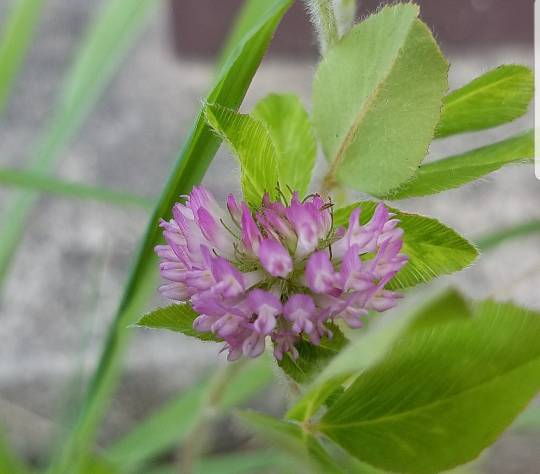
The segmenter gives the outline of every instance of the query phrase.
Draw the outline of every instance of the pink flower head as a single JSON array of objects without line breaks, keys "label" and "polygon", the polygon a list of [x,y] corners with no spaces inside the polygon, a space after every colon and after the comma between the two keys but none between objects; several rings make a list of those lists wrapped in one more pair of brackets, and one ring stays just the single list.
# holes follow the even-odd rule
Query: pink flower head
[{"label": "pink flower head", "polygon": [[227,198],[227,210],[222,209],[209,191],[202,187],[195,187],[183,204],[178,203],[173,207],[173,219],[161,223],[166,244],[157,246],[155,250],[160,259],[160,272],[166,283],[159,288],[163,296],[172,300],[189,303],[199,315],[194,322],[194,330],[211,333],[224,341],[229,361],[243,356],[256,357],[263,353],[268,339],[273,343],[275,358],[282,359],[286,353],[293,358],[299,357],[295,344],[303,339],[319,345],[322,336],[332,336],[328,323],[342,320],[352,328],[362,327],[362,318],[370,311],[384,311],[394,306],[401,295],[385,289],[386,285],[407,262],[407,257],[401,253],[403,231],[383,203],[378,205],[372,219],[365,225],[360,224],[360,207],[351,212],[348,228],[333,229],[331,208],[318,194],[301,201],[295,192],[290,202],[272,201],[268,194],[264,196],[260,208],[253,212],[244,202],[238,202],[232,195]]}]

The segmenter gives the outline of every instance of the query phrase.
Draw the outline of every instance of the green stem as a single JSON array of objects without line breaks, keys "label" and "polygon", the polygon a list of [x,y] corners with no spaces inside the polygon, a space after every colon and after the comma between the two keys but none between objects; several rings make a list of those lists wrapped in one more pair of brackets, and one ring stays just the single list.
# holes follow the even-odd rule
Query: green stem
[{"label": "green stem", "polygon": [[344,36],[351,28],[353,26],[356,15],[357,9],[357,4],[356,0],[334,0],[334,9],[336,20],[338,32],[340,38]]},{"label": "green stem", "polygon": [[219,407],[227,385],[245,364],[247,360],[243,359],[235,363],[228,363],[215,373],[211,382],[211,386],[201,410],[201,416],[183,444],[181,462],[181,472],[184,474],[192,474],[194,471],[208,438],[208,431],[211,424],[219,414]]},{"label": "green stem", "polygon": [[332,0],[305,0],[311,20],[317,32],[321,55],[323,55],[336,43],[339,38],[338,28]]}]

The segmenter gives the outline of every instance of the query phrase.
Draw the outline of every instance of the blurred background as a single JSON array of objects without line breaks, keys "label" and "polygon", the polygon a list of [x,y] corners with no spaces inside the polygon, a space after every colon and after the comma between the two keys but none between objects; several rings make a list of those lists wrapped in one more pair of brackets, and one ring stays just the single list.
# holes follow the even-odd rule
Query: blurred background
[{"label": "blurred background", "polygon": [[[19,74],[13,80],[0,117],[0,167],[43,170],[68,181],[129,192],[150,200],[158,195],[214,76],[216,55],[222,46],[242,0],[182,0],[142,2],[132,11],[133,29],[119,43],[113,34],[108,45],[107,31],[98,32],[103,45],[87,45],[91,26],[107,6],[107,0],[45,0],[36,13],[35,30]],[[141,206],[118,206],[41,194],[31,212],[0,294],[0,420],[14,448],[37,465],[49,448],[55,420],[63,417],[69,393],[80,391],[95,364],[109,322],[117,306],[137,244],[147,222],[148,210]],[[533,0],[448,0],[444,2],[421,1],[423,15],[450,61],[450,88],[458,87],[499,64],[533,64]],[[163,403],[180,393],[210,369],[223,362],[216,346],[203,344],[180,335],[134,329],[119,389],[98,440],[103,446],[124,433]],[[482,182],[436,196],[399,203],[401,207],[437,217],[473,240],[497,229],[540,217],[540,186],[531,167],[514,166],[493,175]],[[439,286],[454,284],[473,297],[509,299],[540,311],[540,239],[538,234],[498,246],[484,255],[472,268],[438,282]],[[246,110],[270,91],[296,92],[310,108],[311,80],[317,61],[316,43],[301,2],[297,1],[285,18],[241,108]],[[539,434],[512,429],[492,448],[484,467],[485,472],[534,474],[540,472]],[[103,48],[119,48],[118,58],[89,84],[89,98],[77,100],[74,65],[85,47]],[[430,151],[430,158],[442,157],[505,138],[532,125],[532,112],[508,127],[436,142]],[[225,149],[221,150],[203,181],[220,199],[238,187],[237,165]],[[212,438],[214,452],[238,449],[245,442],[225,419]],[[263,391],[249,404],[278,412],[284,408],[283,387],[277,382]],[[11,222],[10,203],[19,190],[0,184],[0,247]],[[18,0],[0,0],[0,38],[7,33],[7,21]],[[361,1],[360,17],[386,2]],[[77,67],[99,68],[100,62]]]}]

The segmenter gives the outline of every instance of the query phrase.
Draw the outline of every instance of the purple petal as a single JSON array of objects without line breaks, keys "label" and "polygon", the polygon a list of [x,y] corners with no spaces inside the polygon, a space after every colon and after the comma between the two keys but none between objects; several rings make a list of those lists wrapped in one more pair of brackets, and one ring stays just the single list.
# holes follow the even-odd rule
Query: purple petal
[{"label": "purple petal", "polygon": [[285,278],[289,275],[293,268],[293,264],[292,259],[288,251],[283,246],[281,243],[274,239],[264,239],[260,245],[258,255],[261,263],[265,270],[271,275],[277,277]]},{"label": "purple petal", "polygon": [[335,273],[327,251],[317,251],[310,256],[306,266],[305,275],[307,283],[310,289],[316,293],[329,293],[334,289]]}]

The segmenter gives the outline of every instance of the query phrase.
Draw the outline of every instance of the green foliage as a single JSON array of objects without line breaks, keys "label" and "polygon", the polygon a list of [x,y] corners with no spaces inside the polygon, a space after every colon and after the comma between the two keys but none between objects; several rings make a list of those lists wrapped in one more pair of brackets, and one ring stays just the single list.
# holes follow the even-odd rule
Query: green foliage
[{"label": "green foliage", "polygon": [[202,333],[193,329],[193,322],[198,315],[189,304],[173,304],[166,307],[161,307],[146,314],[137,322],[137,326],[158,329],[165,329],[176,332],[179,332],[187,336],[195,337],[204,341],[218,341],[211,333]]},{"label": "green foliage", "polygon": [[[470,315],[461,296],[453,290],[449,289],[421,307],[402,315],[398,318],[380,325],[353,341],[338,354],[319,374],[301,397],[291,408],[287,414],[288,418],[304,422],[314,416],[330,395],[334,396],[336,389],[353,376],[361,373],[371,368],[384,358],[399,338],[408,332],[413,332],[419,328],[432,328],[442,323],[456,319],[460,320]],[[456,310],[451,312],[450,307]]]},{"label": "green foliage", "polygon": [[320,430],[355,456],[375,466],[392,471],[420,473],[440,472],[473,459],[502,432],[540,389],[540,347],[536,343],[540,335],[540,315],[509,304],[500,304],[489,301],[475,305],[472,319],[452,321],[436,327],[407,332],[388,355],[359,376],[326,413],[318,426]]},{"label": "green foliage", "polygon": [[225,42],[220,52],[218,61],[216,63],[216,71],[220,72],[230,58],[235,54],[235,50],[239,45],[244,37],[250,33],[250,31],[268,11],[269,5],[268,0],[245,0],[240,11],[237,15],[231,30],[228,34]]},{"label": "green foliage", "polygon": [[337,180],[353,189],[377,195],[395,188],[412,177],[425,156],[439,118],[442,97],[447,89],[447,64],[427,27],[417,19],[418,7],[412,4],[401,4],[384,8],[355,27],[332,48],[318,67],[313,85],[313,115],[316,130],[331,168],[328,181]]},{"label": "green foliage", "polygon": [[0,473],[13,474],[25,474],[29,471],[12,449],[4,433],[3,427],[0,426]]},{"label": "green foliage", "polygon": [[477,240],[477,244],[481,251],[485,251],[490,250],[505,242],[518,238],[522,238],[534,234],[540,233],[540,219],[532,219],[515,225],[492,232],[483,236]]},{"label": "green foliage", "polygon": [[269,133],[262,123],[247,115],[237,113],[233,110],[213,104],[206,104],[205,113],[207,122],[230,146],[239,160],[241,167],[241,183],[244,196],[248,203],[255,207],[260,205],[262,197],[267,191],[275,199],[278,180],[277,156],[276,149]]},{"label": "green foliage", "polygon": [[[60,95],[51,118],[46,121],[47,126],[29,163],[31,171],[36,173],[51,174],[64,146],[74,135],[104,88],[126,50],[133,41],[148,12],[157,3],[152,0],[108,0],[88,29],[80,48],[60,90]],[[27,218],[39,194],[31,192],[22,192],[15,195],[6,205],[3,216],[4,226],[0,228],[0,284],[5,277],[10,263],[21,240],[21,236],[25,228]]]},{"label": "green foliage", "polygon": [[473,316],[470,304],[455,288],[449,288],[436,296],[417,311],[411,324],[408,329],[412,331],[420,329],[431,328],[447,322],[462,319],[468,319]]},{"label": "green foliage", "polygon": [[[60,456],[53,465],[50,472],[55,473],[64,473],[68,465],[72,472],[76,472],[76,461],[82,451],[87,450],[93,439],[98,423],[108,402],[109,394],[115,384],[120,361],[128,341],[128,332],[125,328],[135,322],[151,294],[157,266],[153,253],[153,247],[158,239],[160,232],[158,225],[159,219],[167,217],[178,195],[188,193],[194,184],[199,183],[220,144],[220,140],[206,124],[201,110],[179,156],[154,210],[128,280],[117,312],[108,332],[103,351],[99,358],[97,368],[90,381],[83,407]],[[207,97],[208,102],[221,104],[228,107],[237,108],[242,101],[255,72],[265,52],[276,27],[291,4],[292,0],[274,0],[267,11],[249,31],[226,62],[213,88]]]},{"label": "green foliage", "polygon": [[252,116],[263,123],[273,141],[276,151],[276,160],[280,185],[282,189],[288,187],[297,192],[303,197],[307,192],[311,179],[316,158],[317,145],[309,117],[298,97],[291,94],[270,94],[259,102],[252,112]]},{"label": "green foliage", "polygon": [[[404,288],[427,282],[440,275],[447,274],[461,270],[471,264],[478,255],[476,248],[453,230],[435,219],[419,215],[408,213],[389,207],[390,212],[394,213],[400,221],[400,225],[404,232],[404,243],[402,252],[410,258],[405,266],[388,285],[389,288]],[[369,221],[373,215],[377,203],[372,201],[363,201],[337,210],[334,214],[334,224],[339,225],[347,225],[351,213],[359,205],[362,209],[360,220],[363,224]]]},{"label": "green foliage", "polygon": [[13,7],[3,27],[3,33],[0,39],[0,116],[9,97],[18,72],[25,58],[27,49],[33,35],[35,28],[40,16],[41,9],[43,4],[43,0],[14,0]]},{"label": "green foliage", "polygon": [[527,110],[534,93],[534,78],[531,70],[525,66],[515,65],[503,65],[477,78],[465,86],[454,91],[444,98],[441,118],[436,130],[436,138],[441,138],[455,134],[486,129],[509,122],[523,115]]},{"label": "green foliage", "polygon": [[287,353],[278,364],[284,372],[296,382],[302,384],[309,382],[313,376],[319,372],[323,367],[345,347],[348,342],[341,331],[337,326],[332,325],[331,329],[333,337],[324,336],[321,340],[319,345],[316,346],[305,340],[298,342],[295,346],[299,353],[299,357],[295,360]]},{"label": "green foliage", "polygon": [[[146,465],[151,460],[182,443],[205,414],[207,398],[216,383],[216,379],[208,378],[193,385],[149,416],[139,424],[130,432],[114,443],[104,454],[105,458],[114,465],[126,469],[131,469]],[[230,409],[243,403],[251,398],[266,386],[272,380],[273,376],[269,361],[265,357],[246,365],[231,374],[224,389],[220,391],[218,399],[213,401],[216,416],[226,414]]]},{"label": "green foliage", "polygon": [[[202,459],[194,469],[195,474],[257,474],[263,472],[282,472],[289,460],[281,454],[266,451],[238,453],[224,456],[213,456]],[[172,472],[176,474],[176,470]]]},{"label": "green foliage", "polygon": [[342,473],[341,469],[337,466],[317,439],[311,434],[302,429],[299,425],[277,419],[273,417],[252,411],[243,411],[238,413],[239,418],[245,424],[258,434],[262,438],[267,440],[284,452],[288,453],[290,456],[298,462],[295,472],[310,473],[333,474]]},{"label": "green foliage", "polygon": [[504,165],[532,160],[534,156],[534,132],[532,130],[499,142],[469,151],[462,154],[434,161],[420,166],[414,177],[396,190],[386,194],[384,198],[394,200],[434,194],[466,184],[499,169]]},{"label": "green foliage", "polygon": [[24,170],[0,168],[0,184],[7,186],[15,186],[21,188],[62,196],[99,201],[115,205],[142,207],[146,209],[151,208],[153,203],[150,199],[144,197],[100,187],[90,186],[78,183],[74,183],[33,172]]},{"label": "green foliage", "polygon": [[[209,456],[202,459],[193,467],[193,474],[250,474],[271,473],[275,472],[284,473],[289,473],[286,467],[290,465],[290,459],[282,454],[264,450],[254,451],[245,451],[237,454],[217,455]],[[139,474],[178,474],[178,468],[174,467],[165,467],[145,471]]]}]

